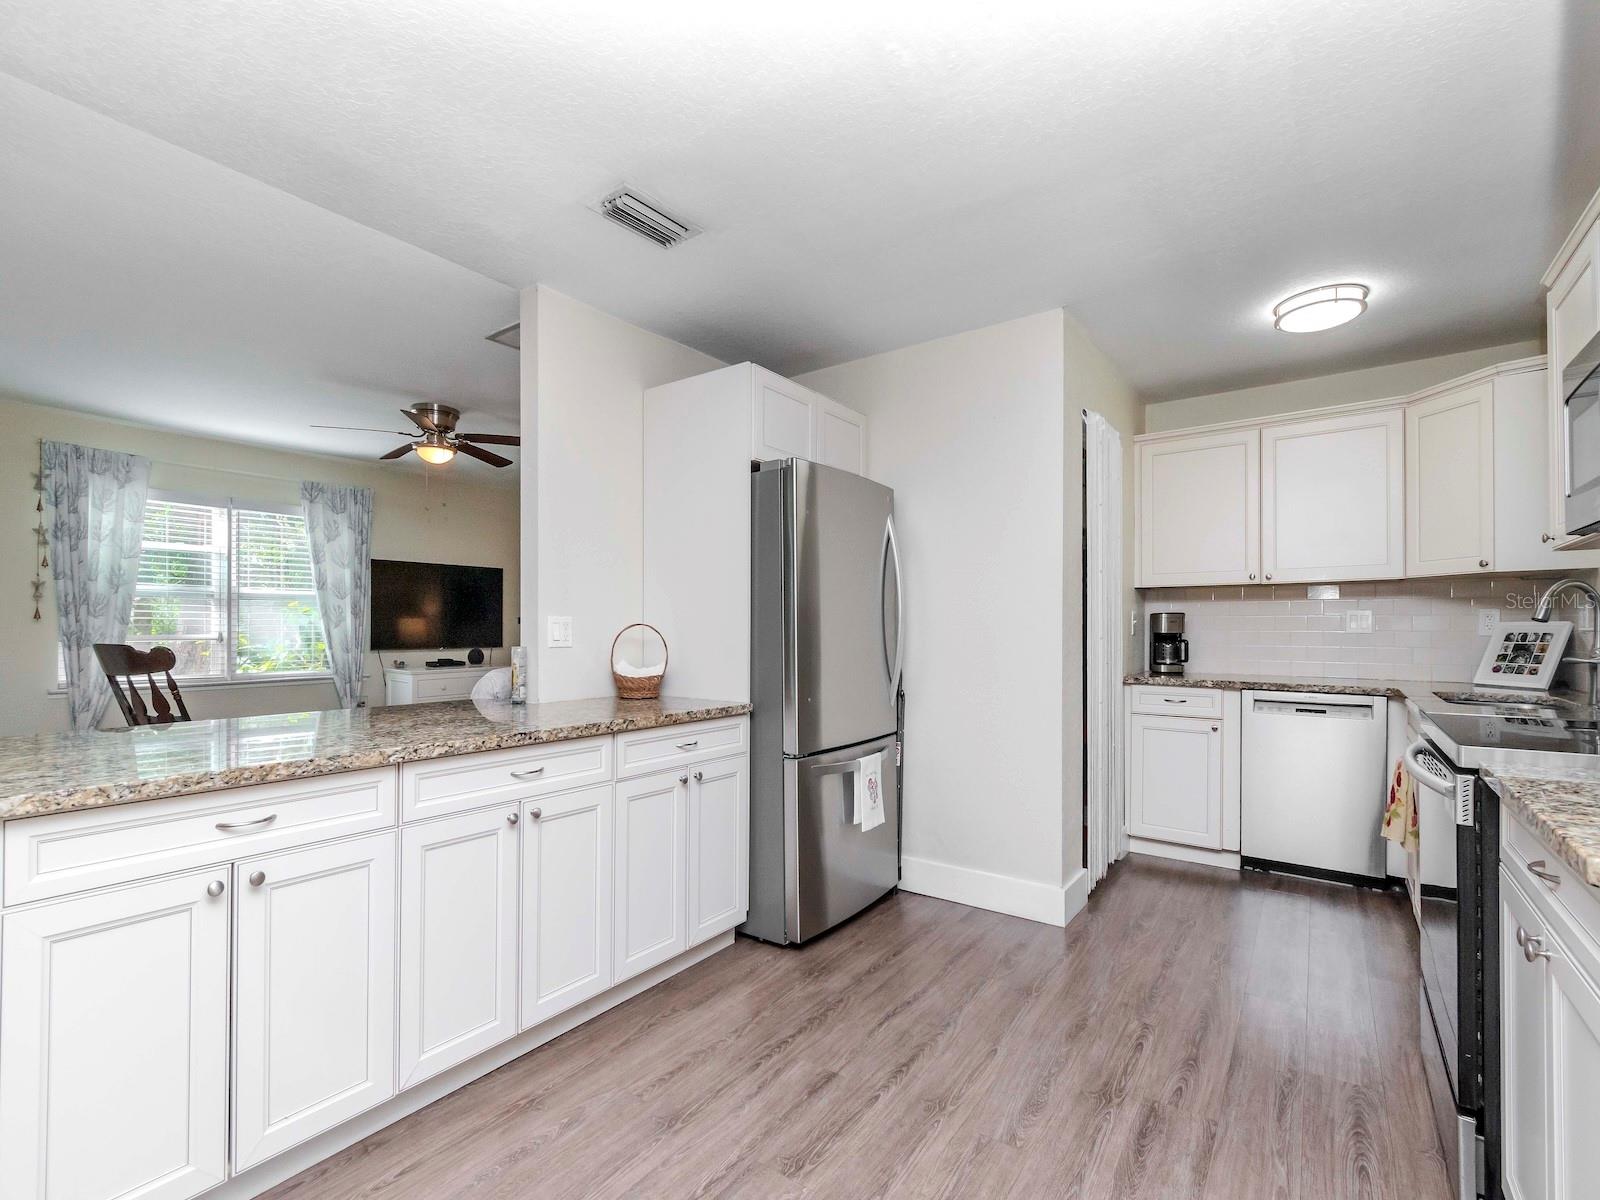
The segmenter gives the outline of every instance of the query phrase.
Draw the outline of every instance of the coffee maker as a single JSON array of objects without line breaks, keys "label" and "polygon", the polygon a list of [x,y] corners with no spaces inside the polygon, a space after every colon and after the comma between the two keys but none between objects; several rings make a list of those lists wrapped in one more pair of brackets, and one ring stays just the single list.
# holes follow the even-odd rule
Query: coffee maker
[{"label": "coffee maker", "polygon": [[1189,644],[1184,635],[1185,614],[1181,612],[1160,612],[1149,615],[1149,667],[1151,675],[1182,675],[1189,656]]}]

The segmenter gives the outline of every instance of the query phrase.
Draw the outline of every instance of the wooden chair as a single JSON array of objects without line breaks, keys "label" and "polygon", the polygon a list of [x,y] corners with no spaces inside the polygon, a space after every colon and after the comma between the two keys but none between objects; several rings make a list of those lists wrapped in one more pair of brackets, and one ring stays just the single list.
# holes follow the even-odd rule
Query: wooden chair
[{"label": "wooden chair", "polygon": [[[125,644],[94,644],[95,653],[129,727],[192,721],[171,671],[176,664],[176,655],[170,648],[157,646],[146,652]],[[133,678],[138,675],[144,675],[149,695],[149,706],[145,702]],[[162,674],[172,702],[162,692],[154,676],[158,672]]]}]

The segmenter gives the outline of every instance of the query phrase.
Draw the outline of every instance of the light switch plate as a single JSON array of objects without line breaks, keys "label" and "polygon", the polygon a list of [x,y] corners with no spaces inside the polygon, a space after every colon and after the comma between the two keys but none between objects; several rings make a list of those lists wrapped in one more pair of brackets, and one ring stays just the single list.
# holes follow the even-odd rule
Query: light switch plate
[{"label": "light switch plate", "polygon": [[548,617],[547,636],[547,646],[551,648],[569,648],[573,646],[572,621],[571,616],[558,616],[552,615]]},{"label": "light switch plate", "polygon": [[1478,609],[1477,618],[1477,633],[1481,636],[1493,636],[1499,624],[1499,611],[1495,609],[1486,609]]},{"label": "light switch plate", "polygon": [[1353,633],[1371,633],[1374,629],[1373,611],[1369,610],[1349,610],[1346,615],[1346,632]]}]

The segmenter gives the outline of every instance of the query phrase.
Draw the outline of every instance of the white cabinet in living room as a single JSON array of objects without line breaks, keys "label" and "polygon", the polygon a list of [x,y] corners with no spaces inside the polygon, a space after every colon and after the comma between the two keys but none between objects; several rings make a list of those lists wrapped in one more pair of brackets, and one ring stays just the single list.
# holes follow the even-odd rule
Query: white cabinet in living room
[{"label": "white cabinet in living room", "polygon": [[1214,850],[1222,848],[1224,740],[1220,721],[1194,717],[1171,717],[1134,713],[1128,718],[1127,828],[1132,836]]},{"label": "white cabinet in living room", "polygon": [[1136,586],[1149,587],[1256,583],[1260,579],[1261,434],[1255,428],[1137,442],[1137,533]]},{"label": "white cabinet in living room", "polygon": [[689,768],[619,782],[615,788],[614,977],[619,983],[687,949],[687,823]]},{"label": "white cabinet in living room", "polygon": [[7,1200],[48,1200],[132,1196],[153,1200],[185,1200],[224,1180],[226,1164],[229,871],[224,867],[9,911],[0,925],[3,953],[0,1025],[0,1196]]},{"label": "white cabinet in living room", "polygon": [[746,758],[742,757],[699,765],[691,773],[688,798],[689,886],[688,943],[692,946],[743,923],[748,913],[748,824],[749,782]]},{"label": "white cabinet in living room", "polygon": [[1397,578],[1405,573],[1405,532],[1404,417],[1399,410],[1389,409],[1265,426],[1261,432],[1262,516],[1262,580],[1282,583]]},{"label": "white cabinet in living room", "polygon": [[1439,392],[1406,407],[1406,573],[1411,576],[1456,575],[1492,569],[1495,565],[1495,520],[1494,381],[1486,379]]},{"label": "white cabinet in living room", "polygon": [[395,1007],[396,841],[393,831],[241,862],[237,866],[234,1055],[234,1163],[237,1170],[252,1166],[389,1098],[395,1093]]},{"label": "white cabinet in living room", "polygon": [[514,803],[406,826],[401,830],[399,953],[399,1086],[402,1090],[501,1042],[518,1032],[519,805]]},{"label": "white cabinet in living room", "polygon": [[529,802],[523,806],[522,876],[522,1027],[529,1028],[610,987],[613,981],[612,938],[613,834],[614,802],[610,783]]}]

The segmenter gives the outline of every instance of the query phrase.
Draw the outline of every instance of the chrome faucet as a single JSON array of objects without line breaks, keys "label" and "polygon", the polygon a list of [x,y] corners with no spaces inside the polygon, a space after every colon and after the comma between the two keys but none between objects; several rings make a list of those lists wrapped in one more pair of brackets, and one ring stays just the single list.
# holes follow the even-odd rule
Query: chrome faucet
[{"label": "chrome faucet", "polygon": [[[1555,599],[1564,591],[1577,590],[1587,597],[1596,614],[1596,631],[1600,635],[1600,593],[1593,586],[1581,579],[1569,577],[1559,580],[1548,588],[1538,600],[1533,617],[1534,621],[1544,623],[1550,621]],[[1600,708],[1600,658],[1594,657],[1585,658],[1569,656],[1562,658],[1561,662],[1590,666],[1589,708],[1593,709]]]}]

